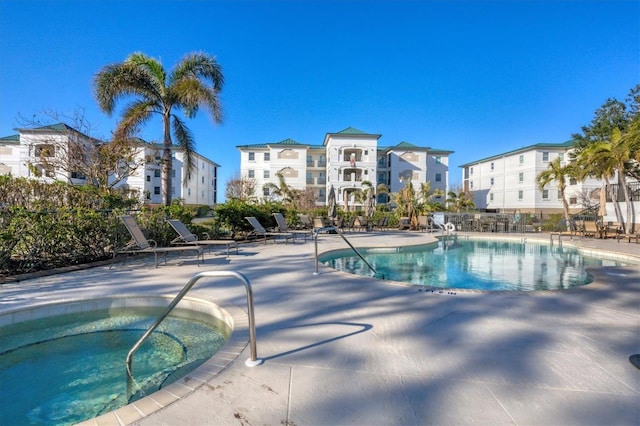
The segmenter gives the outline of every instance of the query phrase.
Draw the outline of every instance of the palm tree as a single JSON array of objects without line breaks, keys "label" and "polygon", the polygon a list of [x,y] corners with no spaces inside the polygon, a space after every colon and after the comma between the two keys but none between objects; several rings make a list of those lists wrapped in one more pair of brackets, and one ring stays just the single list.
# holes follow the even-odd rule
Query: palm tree
[{"label": "palm tree", "polygon": [[163,181],[162,195],[165,206],[171,204],[172,163],[172,131],[179,147],[185,152],[185,174],[194,169],[195,142],[192,134],[180,117],[172,111],[181,109],[187,118],[194,118],[200,107],[207,109],[214,122],[221,123],[221,105],[219,97],[224,81],[221,67],[212,56],[200,52],[188,54],[168,73],[159,61],[140,53],[134,53],[123,62],[104,66],[97,74],[94,81],[94,91],[100,108],[109,115],[113,113],[116,101],[129,95],[135,98],[123,111],[122,118],[116,130],[116,136],[127,136],[134,135],[140,127],[151,119],[154,114],[159,114],[162,120],[163,136],[162,175]]},{"label": "palm tree", "polygon": [[458,214],[463,208],[466,212],[471,208],[475,208],[475,204],[471,198],[467,196],[467,195],[464,191],[460,191],[457,193],[454,191],[448,191],[448,197],[445,203],[449,204]]},{"label": "palm tree", "polygon": [[[610,179],[615,176],[616,168],[615,162],[611,154],[612,146],[611,142],[602,141],[598,142],[593,142],[585,148],[582,151],[577,158],[577,165],[576,172],[580,180],[584,180],[585,176],[591,176],[605,181],[605,188],[609,189],[610,195],[613,201],[617,221],[622,223],[622,215],[619,204],[617,200],[617,194],[612,193],[613,188],[610,184]],[[623,222],[623,229],[626,228]]]},{"label": "palm tree", "polygon": [[566,179],[572,175],[572,169],[571,163],[564,166],[561,163],[561,158],[557,157],[556,159],[550,162],[548,168],[540,173],[536,178],[540,190],[542,190],[550,183],[555,180],[557,183],[558,190],[560,194],[563,207],[564,217],[568,230],[570,225],[569,208],[565,193],[566,189]]},{"label": "palm tree", "polygon": [[429,182],[422,182],[420,185],[420,189],[418,195],[419,202],[418,203],[418,210],[422,213],[426,213],[435,209],[434,200],[437,197],[444,195],[443,191],[439,189],[432,189],[430,180]]},{"label": "palm tree", "polygon": [[278,179],[279,185],[272,182],[268,182],[263,185],[263,189],[269,189],[270,193],[280,198],[284,204],[290,203],[289,204],[293,203],[294,196],[294,192],[292,188],[287,184],[283,175],[281,172],[277,172],[276,175]]}]

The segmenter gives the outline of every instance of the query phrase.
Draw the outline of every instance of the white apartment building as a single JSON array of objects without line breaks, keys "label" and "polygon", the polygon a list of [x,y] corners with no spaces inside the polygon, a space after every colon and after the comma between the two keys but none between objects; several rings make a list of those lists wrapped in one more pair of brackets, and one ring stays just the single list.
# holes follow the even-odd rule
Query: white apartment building
[{"label": "white apartment building", "polygon": [[[350,127],[336,133],[327,133],[321,145],[303,144],[291,139],[286,139],[280,142],[237,146],[241,154],[241,177],[256,179],[256,197],[272,198],[273,194],[264,185],[269,182],[278,184],[277,173],[281,173],[289,187],[300,190],[311,188],[316,193],[316,205],[321,206],[326,205],[329,191],[332,185],[336,193],[337,204],[347,208],[355,208],[362,207],[362,203],[356,200],[355,193],[363,189],[362,183],[368,181],[374,188],[382,182],[393,192],[399,191],[410,179],[412,183],[418,190],[421,183],[429,181],[434,189],[448,190],[448,158],[453,151],[442,150],[416,146],[407,142],[402,142],[394,146],[384,147],[378,145],[381,134],[370,134]],[[387,202],[386,197],[381,194],[377,202]]]},{"label": "white apartment building", "polygon": [[[569,154],[572,150],[573,141],[562,143],[539,143],[465,164],[460,165],[462,172],[463,191],[473,195],[473,200],[478,210],[494,212],[552,213],[563,211],[562,203],[556,182],[549,183],[543,190],[539,189],[536,178],[539,174],[548,169],[549,163],[559,157],[562,165],[569,163]],[[581,183],[573,179],[567,183],[565,194],[570,206],[571,213],[575,213],[587,207],[581,202],[602,186],[602,181],[594,179],[588,179]]]},{"label": "white apartment building", "polygon": [[[79,185],[87,184],[87,178],[78,171],[72,170],[70,156],[86,156],[87,152],[103,142],[88,136],[65,124],[60,123],[32,129],[17,129],[18,134],[0,138],[0,175],[39,179],[46,182],[60,180]],[[182,198],[186,204],[214,206],[217,202],[217,169],[219,165],[199,154],[194,155],[196,167],[189,173],[185,173],[183,166],[184,152],[178,148],[173,148],[172,198]],[[139,141],[134,163],[141,164],[132,174],[125,175],[114,187],[124,189],[137,196],[148,204],[162,204],[160,162],[162,151],[162,144],[156,144]],[[109,176],[110,183],[115,182],[117,176]]]}]

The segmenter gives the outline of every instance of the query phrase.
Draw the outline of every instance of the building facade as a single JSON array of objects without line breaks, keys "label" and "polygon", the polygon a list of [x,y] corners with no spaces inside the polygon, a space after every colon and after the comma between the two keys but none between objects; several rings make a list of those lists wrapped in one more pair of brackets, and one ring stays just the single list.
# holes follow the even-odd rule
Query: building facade
[{"label": "building facade", "polygon": [[[563,211],[562,201],[556,183],[552,182],[543,189],[538,188],[537,176],[549,168],[549,163],[559,157],[562,166],[569,162],[569,156],[574,144],[570,141],[563,143],[540,143],[461,165],[463,190],[472,195],[477,209],[481,211],[498,212],[507,212],[550,213]],[[569,204],[571,213],[575,213],[587,207],[584,200],[593,197],[602,185],[601,180],[589,179],[582,182],[572,179],[567,182],[565,195]]]},{"label": "building facade", "polygon": [[[241,155],[241,177],[255,180],[256,196],[260,198],[273,198],[273,193],[264,185],[268,183],[278,184],[277,174],[280,173],[289,187],[299,190],[314,190],[317,206],[327,205],[327,199],[331,186],[335,191],[337,204],[347,209],[363,207],[363,202],[356,197],[356,193],[365,189],[362,183],[367,182],[375,189],[380,183],[385,184],[391,192],[396,192],[410,181],[418,190],[421,183],[430,182],[433,189],[440,189],[446,193],[448,189],[448,168],[450,151],[416,146],[407,142],[402,142],[394,146],[379,146],[380,134],[370,134],[350,127],[336,133],[326,133],[322,144],[313,145],[300,143],[291,139],[286,139],[280,142],[237,146]],[[386,202],[385,196],[381,194],[377,202]]]},{"label": "building facade", "polygon": [[[91,150],[95,150],[104,142],[90,137],[62,123],[31,129],[17,129],[18,134],[0,138],[0,175],[38,179],[46,182],[63,181],[78,185],[90,183],[80,170],[74,170],[74,164],[87,162]],[[128,172],[126,167],[121,168],[123,175],[118,176],[114,173],[108,177],[109,184],[126,191],[149,204],[162,204],[161,188],[162,184],[160,160],[163,148],[161,144],[146,143],[140,140],[136,145],[135,153],[130,162],[137,165],[132,172]],[[196,152],[194,159],[196,167],[188,173],[183,166],[185,157],[183,151],[176,147],[173,149],[172,188],[172,198],[182,198],[186,204],[214,206],[218,201],[217,180],[219,165]]]}]

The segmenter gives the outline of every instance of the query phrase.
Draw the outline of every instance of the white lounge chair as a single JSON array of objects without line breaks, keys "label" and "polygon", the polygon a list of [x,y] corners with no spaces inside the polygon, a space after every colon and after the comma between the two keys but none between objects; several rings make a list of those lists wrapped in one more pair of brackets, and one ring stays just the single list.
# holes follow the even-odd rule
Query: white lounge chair
[{"label": "white lounge chair", "polygon": [[303,237],[306,242],[307,236],[312,237],[313,235],[313,230],[307,229],[302,229],[298,230],[294,229],[289,229],[288,225],[284,216],[279,212],[272,213],[275,218],[280,232],[291,233],[294,235],[294,241],[297,234]]},{"label": "white lounge chair", "polygon": [[155,241],[151,239],[147,240],[137,223],[134,217],[129,215],[119,216],[131,236],[131,241],[121,249],[114,248],[111,267],[115,261],[116,255],[122,253],[127,254],[150,253],[154,254],[155,262],[155,267],[158,267],[158,253],[164,253],[164,261],[166,265],[167,254],[170,252],[178,252],[191,251],[195,253],[198,266],[201,260],[204,261],[203,246],[187,246],[157,247]]},{"label": "white lounge chair", "polygon": [[280,237],[285,239],[285,245],[289,239],[293,239],[295,244],[294,235],[290,232],[277,232],[267,231],[260,223],[255,217],[245,217],[246,220],[251,224],[254,229],[252,233],[255,235],[264,237],[265,245],[268,237],[274,237],[274,244],[276,239]]},{"label": "white lounge chair", "polygon": [[180,235],[170,242],[171,244],[178,245],[200,245],[209,247],[214,246],[222,246],[226,247],[227,253],[227,257],[229,257],[231,247],[235,247],[237,255],[238,253],[238,243],[234,240],[217,240],[210,239],[200,240],[197,235],[193,234],[184,223],[176,219],[170,219],[166,221],[171,225],[171,227]]}]

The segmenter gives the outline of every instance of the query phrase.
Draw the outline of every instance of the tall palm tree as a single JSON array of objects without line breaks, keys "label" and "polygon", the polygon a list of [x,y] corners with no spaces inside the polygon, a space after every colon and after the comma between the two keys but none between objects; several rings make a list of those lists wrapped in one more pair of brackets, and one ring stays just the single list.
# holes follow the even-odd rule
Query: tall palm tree
[{"label": "tall palm tree", "polygon": [[162,190],[163,203],[168,206],[171,202],[172,164],[172,130],[178,146],[185,152],[185,174],[194,168],[195,141],[192,134],[183,121],[173,110],[182,110],[186,118],[194,118],[200,107],[207,109],[214,122],[221,123],[221,106],[219,95],[224,83],[221,67],[213,56],[197,52],[187,54],[168,74],[158,59],[149,57],[141,53],[134,53],[123,62],[104,66],[97,74],[94,81],[94,91],[100,108],[109,115],[113,113],[116,101],[130,96],[135,99],[126,106],[122,114],[122,118],[116,130],[116,136],[130,136],[135,134],[138,128],[150,120],[154,114],[160,115],[163,127]]},{"label": "tall palm tree", "polygon": [[577,166],[576,171],[580,180],[584,180],[585,176],[592,176],[605,182],[605,188],[607,188],[613,201],[617,221],[623,224],[623,228],[626,229],[622,216],[622,213],[617,198],[617,194],[612,193],[613,188],[610,184],[610,179],[614,177],[616,172],[616,163],[611,154],[612,146],[611,142],[602,141],[598,142],[593,142],[583,149],[577,158]]},{"label": "tall palm tree", "polygon": [[542,190],[553,181],[557,181],[557,186],[563,206],[564,219],[568,229],[570,225],[569,205],[567,201],[565,193],[567,185],[566,184],[566,179],[572,176],[572,169],[571,163],[564,166],[561,163],[561,158],[557,157],[556,159],[550,162],[548,168],[540,173],[536,178],[539,189]]}]

